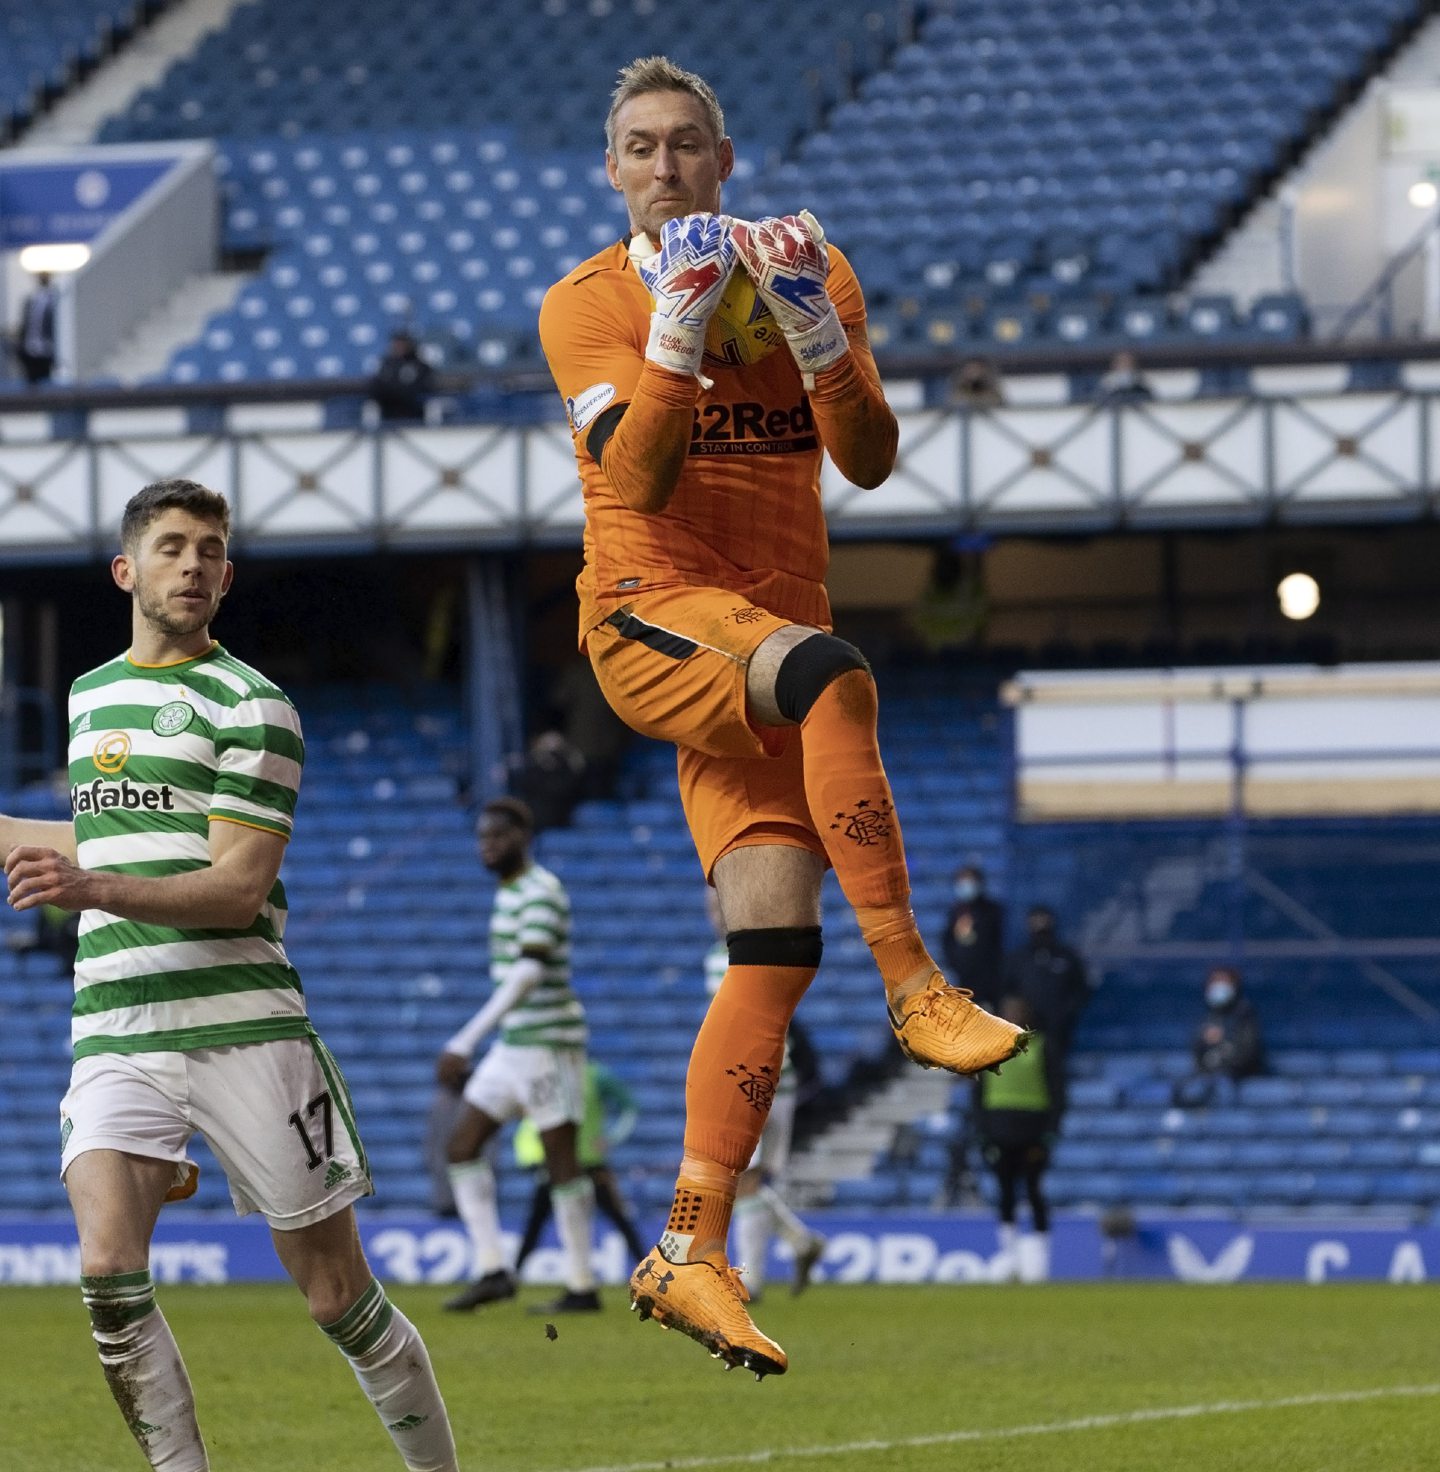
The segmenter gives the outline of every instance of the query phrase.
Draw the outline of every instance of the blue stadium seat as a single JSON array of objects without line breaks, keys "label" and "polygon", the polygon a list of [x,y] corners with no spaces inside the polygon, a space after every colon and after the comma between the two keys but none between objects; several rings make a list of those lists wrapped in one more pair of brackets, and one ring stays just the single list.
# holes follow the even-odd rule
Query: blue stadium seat
[{"label": "blue stadium seat", "polygon": [[[1159,48],[1145,28],[1068,33],[1066,6],[1053,0],[987,22],[985,55],[952,35],[945,7],[928,8],[903,46],[888,55],[876,37],[898,31],[898,11],[861,0],[795,0],[783,24],[823,27],[852,70],[824,59],[805,88],[736,67],[729,125],[742,146],[726,203],[738,213],[818,208],[832,237],[854,260],[873,306],[929,295],[933,268],[951,273],[940,308],[981,297],[1026,300],[1036,316],[1002,315],[999,342],[1092,342],[1104,329],[1089,307],[1052,311],[1074,297],[1117,304],[1117,333],[1141,341],[1194,329],[1211,338],[1293,338],[1306,332],[1303,304],[1282,295],[1260,299],[1243,318],[1199,302],[1179,324],[1126,303],[1175,290],[1188,263],[1372,64],[1376,37],[1416,23],[1414,0],[1378,0],[1381,10],[1363,22],[1333,15],[1309,21],[1306,44],[1282,45],[1230,26],[1188,25]],[[290,253],[366,258],[367,272],[343,287],[393,321],[404,298],[421,329],[503,367],[525,354],[480,330],[489,325],[533,333],[537,291],[625,229],[623,215],[583,137],[606,107],[606,80],[633,50],[633,17],[623,5],[586,15],[584,56],[518,0],[504,0],[496,25],[477,36],[436,0],[419,0],[402,15],[365,3],[354,27],[327,26],[319,0],[253,0],[102,129],[107,140],[220,135],[227,243],[270,250],[272,281]],[[775,44],[775,23],[742,6],[717,11],[714,46],[663,8],[646,12],[647,43],[704,66],[722,88],[732,77],[727,58]],[[321,343],[235,360],[241,372],[352,371],[370,361],[363,344],[341,352]],[[512,244],[435,245],[443,228],[522,226]],[[175,359],[178,376],[219,375],[223,367],[188,355]],[[503,313],[473,298],[479,282],[506,291]],[[902,344],[908,335],[892,319],[876,335]],[[944,318],[918,338],[935,347]]]},{"label": "blue stadium seat", "polygon": [[1309,314],[1304,302],[1296,293],[1273,293],[1259,296],[1251,305],[1247,323],[1255,337],[1276,341],[1297,341],[1309,335]]},{"label": "blue stadium seat", "polygon": [[1233,299],[1228,296],[1211,294],[1194,297],[1185,309],[1185,324],[1197,338],[1219,342],[1238,340],[1248,335]]},{"label": "blue stadium seat", "polygon": [[1136,345],[1162,340],[1170,335],[1171,328],[1169,306],[1163,298],[1150,298],[1137,296],[1120,304],[1115,313],[1115,328],[1118,336]]},{"label": "blue stadium seat", "polygon": [[1060,302],[1049,316],[1049,332],[1061,343],[1076,346],[1090,345],[1106,336],[1110,311],[1104,302],[1097,300],[1073,300]]}]

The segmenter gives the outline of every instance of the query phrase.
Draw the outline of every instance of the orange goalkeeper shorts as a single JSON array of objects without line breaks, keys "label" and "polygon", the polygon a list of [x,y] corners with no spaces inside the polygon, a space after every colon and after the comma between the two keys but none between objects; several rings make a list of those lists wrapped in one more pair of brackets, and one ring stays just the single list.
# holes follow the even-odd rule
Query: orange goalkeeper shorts
[{"label": "orange goalkeeper shorts", "polygon": [[746,681],[750,656],[769,635],[793,622],[748,603],[741,594],[687,586],[645,594],[622,606],[587,634],[586,647],[601,690],[612,708],[634,731],[677,746],[679,787],[687,821],[707,879],[718,859],[732,849],[759,844],[784,844],[826,856],[806,805],[799,729],[754,727],[747,716]]}]

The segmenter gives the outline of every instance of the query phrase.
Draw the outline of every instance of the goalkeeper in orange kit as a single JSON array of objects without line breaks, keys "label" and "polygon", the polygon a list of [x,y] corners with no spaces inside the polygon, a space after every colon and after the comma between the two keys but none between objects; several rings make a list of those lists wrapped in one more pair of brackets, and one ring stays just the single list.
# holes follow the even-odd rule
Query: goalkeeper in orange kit
[{"label": "goalkeeper in orange kit", "polygon": [[[766,1122],[790,1017],[821,961],[820,883],[832,865],[880,971],[894,1034],[912,1060],[966,1074],[1002,1063],[1024,1046],[1024,1030],[988,1014],[945,981],[917,933],[900,829],[876,740],[876,685],[861,653],[832,634],[824,583],[829,547],[819,488],[822,451],[858,487],[878,487],[893,469],[899,434],[866,339],[863,296],[853,271],[809,214],[748,222],[721,215],[721,188],[735,161],[712,88],[660,56],[624,68],[607,119],[606,174],[627,203],[632,233],[583,263],[548,291],[540,316],[541,341],[568,413],[586,505],[585,564],[578,582],[581,640],[609,703],[634,730],[676,744],[681,797],[705,875],[720,893],[730,965],[699,1032],[689,1066],[684,1154],[666,1232],[631,1277],[632,1306],[759,1375],[785,1371],[786,1353],[750,1321],[743,1284],[724,1254],[737,1183]],[[745,270],[788,345],[751,364],[706,354],[706,331],[733,270]]]}]

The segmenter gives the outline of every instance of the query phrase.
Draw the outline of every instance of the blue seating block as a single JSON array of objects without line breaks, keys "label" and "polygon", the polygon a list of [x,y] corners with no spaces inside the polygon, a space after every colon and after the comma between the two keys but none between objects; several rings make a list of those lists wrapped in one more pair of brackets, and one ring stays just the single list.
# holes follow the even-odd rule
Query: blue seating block
[{"label": "blue seating block", "polygon": [[[1180,323],[1156,309],[1190,263],[1366,74],[1378,47],[1416,22],[1415,0],[1383,0],[1373,16],[1307,15],[1305,36],[1277,43],[1268,11],[1258,31],[1167,13],[1165,50],[1152,46],[1149,26],[1066,30],[1073,16],[1059,0],[985,14],[983,46],[952,35],[949,6],[924,7],[913,35],[891,53],[902,9],[861,0],[793,0],[780,21],[749,6],[726,5],[700,30],[663,6],[646,8],[646,44],[703,67],[721,89],[740,156],[726,206],[749,216],[813,207],[865,282],[874,342],[884,349],[1030,342],[1155,341],[1193,332],[1211,340],[1293,340],[1309,331],[1304,303],[1284,292],[1261,297],[1243,314],[1230,303],[1193,302]],[[167,370],[178,381],[366,373],[390,322],[411,320],[437,355],[497,368],[537,363],[534,318],[544,287],[627,227],[584,135],[605,112],[610,78],[634,52],[634,16],[625,5],[590,9],[582,44],[522,0],[500,0],[483,29],[457,24],[454,6],[421,0],[399,11],[364,2],[350,27],[329,25],[321,0],[253,0],[102,129],[104,139],[221,137],[227,243],[267,251],[266,288],[214,327],[232,337],[225,350],[186,345]],[[779,46],[784,26],[831,39],[802,87],[732,61]],[[0,48],[0,91],[34,92],[18,36]],[[116,10],[120,0],[66,0],[63,8]]]}]

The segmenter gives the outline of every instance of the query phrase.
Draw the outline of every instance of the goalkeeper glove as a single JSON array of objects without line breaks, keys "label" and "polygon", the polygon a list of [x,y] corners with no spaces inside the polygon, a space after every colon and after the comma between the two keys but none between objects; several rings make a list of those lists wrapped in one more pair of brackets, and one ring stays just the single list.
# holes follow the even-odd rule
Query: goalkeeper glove
[{"label": "goalkeeper glove", "polygon": [[707,326],[719,302],[736,261],[728,217],[711,214],[694,214],[664,222],[658,250],[643,232],[632,238],[629,249],[631,261],[655,302],[646,357],[672,371],[699,376]]},{"label": "goalkeeper glove", "polygon": [[802,373],[814,375],[834,365],[849,352],[847,339],[827,290],[828,256],[823,229],[808,209],[797,216],[762,219],[753,223],[735,220],[731,229],[737,256],[784,334]]}]

